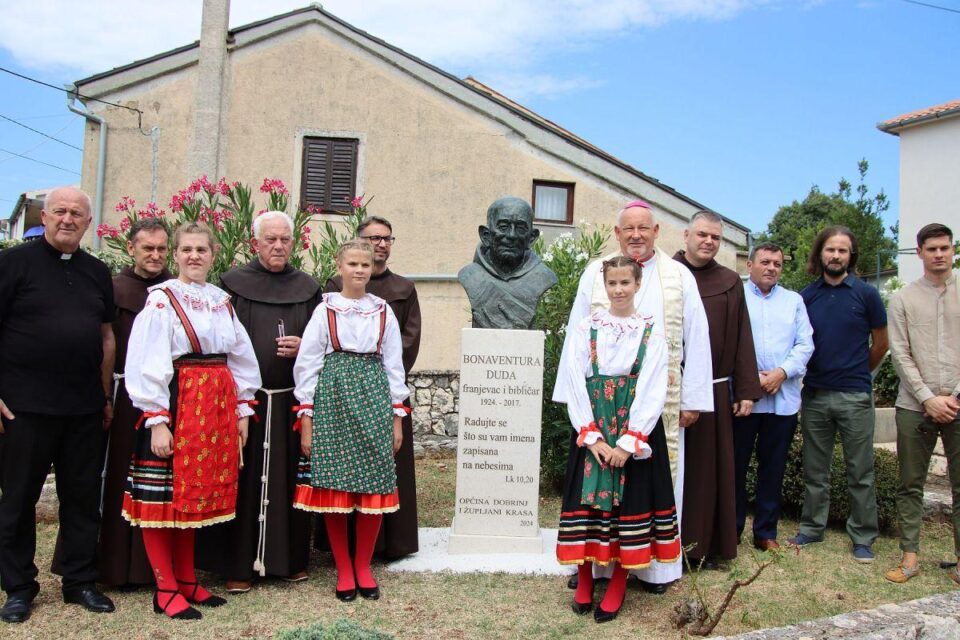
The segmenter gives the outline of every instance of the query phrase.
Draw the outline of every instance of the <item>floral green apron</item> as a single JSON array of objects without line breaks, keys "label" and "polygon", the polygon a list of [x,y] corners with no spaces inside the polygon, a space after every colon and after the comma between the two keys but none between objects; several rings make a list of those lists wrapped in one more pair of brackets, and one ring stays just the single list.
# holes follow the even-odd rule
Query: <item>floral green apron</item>
[{"label": "floral green apron", "polygon": [[[315,393],[311,456],[311,486],[364,494],[391,494],[396,488],[396,475],[393,451],[393,412],[388,380],[383,366],[379,343],[375,353],[355,353],[340,350],[336,334],[335,316],[329,318],[330,333],[335,350],[325,357]],[[385,319],[381,317],[381,339]]]},{"label": "floral green apron", "polygon": [[[644,359],[647,345],[653,326],[648,324],[644,330],[636,358],[629,374],[621,375],[600,375],[597,357],[597,328],[591,328],[590,339],[590,354],[592,375],[585,381],[595,421],[603,440],[615,449],[618,437],[627,433],[629,420],[629,412],[636,390],[637,377]],[[614,468],[600,463],[590,451],[585,457],[581,498],[582,504],[604,511],[610,511],[620,504],[625,478],[622,468]]]}]

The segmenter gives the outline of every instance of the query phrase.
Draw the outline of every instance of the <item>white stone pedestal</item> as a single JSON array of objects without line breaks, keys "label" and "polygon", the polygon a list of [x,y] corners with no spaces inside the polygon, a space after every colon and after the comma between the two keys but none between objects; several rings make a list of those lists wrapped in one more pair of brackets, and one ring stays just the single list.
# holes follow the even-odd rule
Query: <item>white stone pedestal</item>
[{"label": "white stone pedestal", "polygon": [[450,554],[542,553],[543,539],[538,525],[540,449],[544,334],[538,331],[481,329],[467,328],[462,333],[456,503],[448,550]]}]

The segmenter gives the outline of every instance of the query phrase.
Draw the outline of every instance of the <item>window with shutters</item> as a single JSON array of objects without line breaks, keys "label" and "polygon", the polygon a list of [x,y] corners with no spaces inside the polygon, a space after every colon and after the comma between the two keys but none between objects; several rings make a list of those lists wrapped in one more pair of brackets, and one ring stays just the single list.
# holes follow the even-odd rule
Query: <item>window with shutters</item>
[{"label": "window with shutters", "polygon": [[574,192],[574,183],[539,180],[533,180],[533,201],[534,216],[535,222],[547,222],[565,224],[573,224]]},{"label": "window with shutters", "polygon": [[349,212],[351,208],[351,201],[356,195],[356,180],[358,143],[358,139],[338,138],[304,137],[303,142],[303,171],[301,193],[301,209],[312,206],[326,212]]}]

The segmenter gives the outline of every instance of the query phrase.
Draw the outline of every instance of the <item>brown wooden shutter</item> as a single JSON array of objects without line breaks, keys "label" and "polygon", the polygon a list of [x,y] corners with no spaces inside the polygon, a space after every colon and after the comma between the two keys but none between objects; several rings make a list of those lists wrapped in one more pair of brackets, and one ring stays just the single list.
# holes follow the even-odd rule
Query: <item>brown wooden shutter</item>
[{"label": "brown wooden shutter", "polygon": [[350,212],[350,201],[355,197],[358,139],[324,138],[304,138],[303,159],[303,174],[301,194],[301,207],[305,209],[310,206],[318,207],[325,211]]}]

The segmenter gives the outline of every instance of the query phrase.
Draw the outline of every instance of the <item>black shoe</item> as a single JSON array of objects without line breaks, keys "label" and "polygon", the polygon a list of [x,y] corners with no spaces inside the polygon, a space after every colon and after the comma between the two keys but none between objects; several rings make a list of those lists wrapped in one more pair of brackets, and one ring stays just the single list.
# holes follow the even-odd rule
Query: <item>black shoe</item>
[{"label": "black shoe", "polygon": [[378,600],[380,597],[380,593],[379,586],[375,586],[371,588],[358,587],[358,590],[361,597],[365,599],[372,600]]},{"label": "black shoe", "polygon": [[[153,609],[156,614],[165,614],[171,619],[184,620],[193,620],[203,618],[202,613],[192,607],[188,607],[176,614],[172,615],[167,614],[166,610],[179,594],[179,591],[171,590],[157,590],[154,595],[153,602]],[[161,593],[170,595],[166,600],[165,604],[161,607],[159,601]]]},{"label": "black shoe", "polygon": [[594,612],[594,616],[595,622],[599,623],[603,623],[611,621],[615,619],[619,612],[619,608],[615,611],[611,612],[606,611],[599,605]]},{"label": "black shoe", "polygon": [[640,586],[645,592],[658,595],[664,594],[667,590],[669,585],[665,583],[653,583],[641,580],[640,581]]},{"label": "black shoe", "polygon": [[346,590],[335,590],[336,599],[346,602],[352,601],[356,599],[357,595],[357,588]]},{"label": "black shoe", "polygon": [[21,623],[26,621],[30,616],[32,602],[39,592],[39,585],[34,584],[30,590],[17,594],[8,595],[5,605],[0,610],[0,620],[7,623]]},{"label": "black shoe", "polygon": [[180,586],[191,587],[190,591],[190,595],[183,593],[186,600],[191,604],[196,604],[201,606],[213,608],[222,606],[227,603],[227,599],[211,594],[206,599],[201,601],[196,599],[196,594],[199,587],[199,582],[179,582]]},{"label": "black shoe", "polygon": [[115,611],[113,602],[93,585],[86,585],[63,590],[63,599],[65,603],[79,604],[89,611],[96,613],[111,613]]},{"label": "black shoe", "polygon": [[593,608],[593,603],[579,603],[574,600],[571,603],[571,607],[574,612],[579,615],[584,615],[590,612]]},{"label": "black shoe", "polygon": [[570,589],[577,589],[579,582],[579,578],[578,574],[573,574],[569,579],[566,586]]}]

